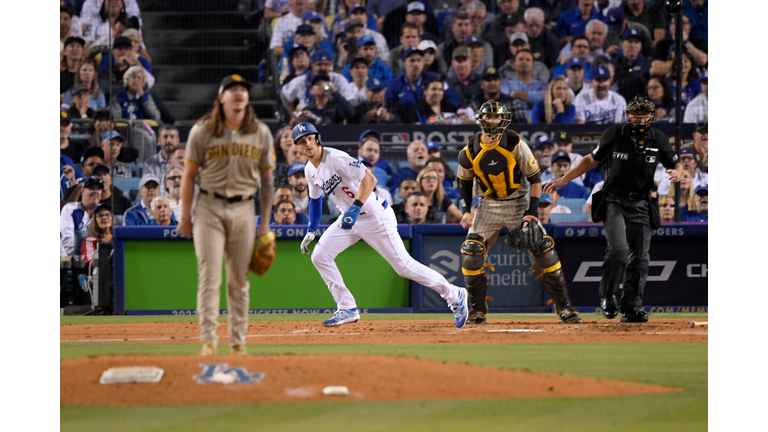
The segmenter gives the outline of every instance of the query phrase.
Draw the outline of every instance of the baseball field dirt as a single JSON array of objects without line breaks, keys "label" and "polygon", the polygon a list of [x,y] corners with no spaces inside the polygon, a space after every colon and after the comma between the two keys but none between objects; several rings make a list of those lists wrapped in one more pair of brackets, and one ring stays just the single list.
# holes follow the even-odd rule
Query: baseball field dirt
[{"label": "baseball field dirt", "polygon": [[[207,357],[191,356],[111,355],[71,359],[60,362],[61,404],[102,405],[175,405],[352,400],[370,401],[472,399],[618,396],[675,392],[683,389],[656,385],[497,368],[400,356],[364,355],[259,355],[259,344],[385,344],[389,343],[422,344],[453,344],[652,343],[707,342],[707,329],[688,327],[689,319],[659,319],[643,324],[624,324],[617,321],[596,320],[577,325],[567,325],[541,320],[494,320],[484,325],[457,329],[445,320],[365,321],[336,328],[325,328],[314,322],[250,322],[248,333],[248,357],[219,356]],[[185,323],[145,323],[89,325],[63,325],[60,329],[60,342],[132,343],[176,343],[199,344],[197,322]],[[230,367],[241,367],[249,373],[265,373],[259,384],[199,384],[195,376],[201,374],[203,363],[225,363]],[[156,383],[100,384],[99,378],[104,370],[119,366],[156,366],[166,370],[162,380]],[[326,386],[347,386],[351,393],[346,396],[323,396],[322,389]],[[218,329],[220,353],[228,352],[227,325],[223,322]]]}]

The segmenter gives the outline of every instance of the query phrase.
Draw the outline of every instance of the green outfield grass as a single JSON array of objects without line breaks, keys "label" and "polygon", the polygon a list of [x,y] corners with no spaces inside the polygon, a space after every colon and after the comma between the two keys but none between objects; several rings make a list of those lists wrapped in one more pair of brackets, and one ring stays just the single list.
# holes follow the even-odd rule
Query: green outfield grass
[{"label": "green outfield grass", "polygon": [[[298,431],[405,431],[449,431],[462,430],[485,431],[637,431],[646,432],[707,430],[708,363],[706,343],[682,344],[485,344],[466,345],[430,344],[248,345],[249,354],[340,354],[400,355],[504,368],[517,369],[653,384],[684,388],[682,392],[653,395],[601,398],[569,398],[396,402],[339,402],[170,407],[129,407],[61,406],[61,431],[215,431],[219,430]],[[86,356],[114,354],[196,355],[199,351],[198,344],[143,344],[61,343],[59,356],[62,360]],[[140,322],[196,322],[195,316],[164,316],[160,317],[61,317],[61,325]],[[366,314],[363,319],[449,319],[448,314],[422,314],[382,315]],[[251,321],[316,320],[320,315],[251,315]],[[552,319],[551,315],[532,314],[520,315],[494,314],[495,318]],[[659,315],[652,318],[706,319],[706,315]],[[597,319],[598,315],[582,314],[587,319]],[[397,378],[397,371],[392,371],[393,380]]]}]

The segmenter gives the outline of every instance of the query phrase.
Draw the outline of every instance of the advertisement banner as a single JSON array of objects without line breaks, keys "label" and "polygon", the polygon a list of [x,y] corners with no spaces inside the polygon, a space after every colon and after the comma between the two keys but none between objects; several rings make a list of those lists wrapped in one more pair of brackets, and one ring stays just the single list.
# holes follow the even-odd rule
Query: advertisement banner
[{"label": "advertisement banner", "polygon": [[[489,308],[516,309],[535,308],[542,309],[544,304],[544,293],[540,280],[535,280],[535,275],[531,271],[534,266],[532,257],[529,253],[512,248],[504,244],[502,235],[488,251],[486,262],[494,267],[494,272],[487,268],[488,276],[488,294],[493,300],[488,300]],[[462,257],[460,249],[465,236],[451,235],[424,235],[423,240],[423,263],[445,276],[450,283],[461,287],[465,286],[461,266]],[[422,307],[426,312],[430,309],[445,310],[446,302],[432,289],[422,288]]]},{"label": "advertisement banner", "polygon": [[[115,266],[122,269],[115,274],[115,295],[116,313],[130,313],[136,311],[167,313],[177,310],[196,310],[197,264],[193,242],[178,235],[175,231],[159,227],[115,227],[116,247]],[[330,292],[312,263],[309,255],[300,254],[300,245],[306,226],[275,226],[278,235],[276,260],[267,274],[261,277],[249,272],[250,294],[249,309],[258,310],[314,309],[328,310],[336,307]],[[400,309],[409,307],[410,299],[409,281],[401,278],[379,254],[364,242],[360,241],[339,255],[335,260],[345,282],[361,307],[376,309]],[[222,263],[222,276],[220,308],[226,309],[226,271]],[[401,235],[410,234],[410,227],[402,227]],[[412,241],[407,238],[404,242],[408,250]],[[328,226],[321,226],[320,233]],[[317,245],[316,240],[310,249]]]},{"label": "advertisement banner", "polygon": [[[650,253],[650,269],[644,293],[643,305],[649,306],[708,306],[708,277],[707,273],[708,261],[708,243],[706,237],[679,239],[661,237],[652,239]],[[599,239],[572,241],[558,239],[557,248],[564,270],[572,303],[578,307],[599,307],[599,283],[601,276],[601,268],[605,253],[605,240]],[[621,292],[617,292],[617,299],[621,299]]]}]

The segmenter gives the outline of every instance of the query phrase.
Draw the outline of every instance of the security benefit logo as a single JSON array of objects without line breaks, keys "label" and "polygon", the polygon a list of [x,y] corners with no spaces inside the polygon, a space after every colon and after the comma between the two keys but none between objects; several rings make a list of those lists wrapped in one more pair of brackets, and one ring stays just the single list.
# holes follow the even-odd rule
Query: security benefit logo
[{"label": "security benefit logo", "polygon": [[197,380],[198,384],[259,384],[265,376],[265,373],[250,373],[243,367],[229,367],[227,363],[222,363],[208,364],[204,363],[199,365],[202,369],[202,373],[194,376],[193,379]]}]

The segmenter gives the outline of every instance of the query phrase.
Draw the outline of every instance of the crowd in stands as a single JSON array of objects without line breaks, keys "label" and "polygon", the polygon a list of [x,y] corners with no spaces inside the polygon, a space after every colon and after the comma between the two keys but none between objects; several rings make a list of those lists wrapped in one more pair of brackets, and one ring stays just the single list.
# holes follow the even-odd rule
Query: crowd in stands
[{"label": "crowd in stands", "polygon": [[[306,161],[291,140],[291,126],[304,120],[317,124],[370,124],[372,128],[359,137],[357,156],[377,177],[376,193],[390,202],[400,223],[456,223],[462,218],[457,206],[456,176],[436,142],[412,141],[406,151],[407,164],[391,164],[382,158],[377,124],[474,124],[474,113],[486,99],[499,101],[513,113],[512,124],[590,124],[606,125],[623,122],[627,100],[641,93],[658,106],[657,122],[673,122],[676,85],[674,24],[660,0],[344,0],[331,12],[328,0],[266,0],[264,18],[272,28],[268,54],[273,56],[281,127],[274,135],[277,164],[272,225],[307,224],[308,192],[303,168]],[[150,53],[142,38],[145,33],[137,0],[60,0],[60,130],[61,256],[92,255],[99,241],[110,242],[113,225],[174,225],[181,218],[180,187],[185,149],[173,117],[153,90],[155,81]],[[707,1],[686,0],[683,21],[682,98],[683,122],[699,124],[692,142],[683,141],[682,162],[686,170],[679,192],[682,221],[707,221],[708,189],[708,112]],[[602,186],[600,172],[596,169],[539,201],[541,221],[588,221],[591,194]],[[580,159],[566,130],[530,143],[541,169],[544,184],[563,174]],[[668,222],[675,191],[661,169],[656,177],[662,220]],[[322,220],[327,223],[339,214],[331,199],[325,199]],[[75,244],[76,230],[90,233],[81,244]]]},{"label": "crowd in stands", "polygon": [[[265,17],[274,21],[270,47],[279,69],[277,86],[283,120],[290,124],[311,119],[320,124],[386,123],[453,124],[470,123],[478,103],[490,97],[513,107],[517,117],[513,123],[608,124],[622,122],[626,101],[639,94],[649,97],[664,110],[658,121],[674,122],[672,99],[677,92],[674,67],[674,23],[659,0],[461,0],[457,1],[423,0],[346,0],[339,2],[339,11],[330,11],[324,1],[289,0],[278,11],[267,7]],[[683,18],[682,100],[685,119],[706,120],[707,38],[707,6],[705,0],[686,0]],[[315,77],[326,74],[334,85],[323,87]],[[355,116],[344,116],[349,107],[344,100],[355,110]]]}]

